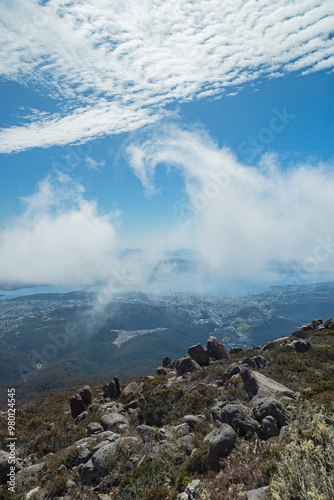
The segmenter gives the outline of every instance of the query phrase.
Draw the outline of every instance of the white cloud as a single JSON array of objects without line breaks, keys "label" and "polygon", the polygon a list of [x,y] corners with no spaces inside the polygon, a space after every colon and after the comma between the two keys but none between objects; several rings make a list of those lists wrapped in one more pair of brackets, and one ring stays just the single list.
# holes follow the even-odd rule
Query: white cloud
[{"label": "white cloud", "polygon": [[315,275],[334,266],[334,200],[331,194],[334,188],[334,165],[297,165],[289,170],[283,169],[273,155],[264,156],[258,167],[251,167],[240,164],[232,152],[225,148],[220,149],[204,132],[168,127],[156,142],[148,141],[128,147],[129,161],[136,174],[150,194],[154,189],[154,173],[157,166],[163,164],[177,169],[185,179],[185,194],[194,213],[184,226],[184,230],[180,230],[173,235],[167,235],[166,240],[172,245],[188,237],[188,245],[197,250],[206,267],[222,279],[233,281],[237,278],[265,279],[275,263],[299,267],[302,272],[310,272]]},{"label": "white cloud", "polygon": [[128,289],[147,283],[154,273],[156,280],[163,279],[174,271],[170,265],[160,265],[158,277],[156,270],[164,255],[158,241],[146,242],[147,246],[144,252],[126,250],[119,234],[120,216],[118,211],[106,214],[101,214],[95,201],[86,199],[83,186],[73,181],[68,175],[59,172],[49,176],[39,183],[36,192],[30,196],[22,199],[24,205],[22,213],[5,228],[0,231],[0,284],[42,285],[43,284],[72,286],[102,284],[108,286],[110,292],[120,289]]},{"label": "white cloud", "polygon": [[29,148],[86,141],[97,136],[132,130],[160,119],[166,103],[219,95],[246,82],[262,76],[278,76],[294,70],[307,72],[333,68],[333,40],[328,36],[333,32],[334,6],[332,0],[302,0],[298,2],[257,0],[223,2],[219,0],[169,1],[154,0],[111,2],[104,0],[71,1],[51,0],[42,5],[35,0],[6,0],[1,5],[0,42],[2,49],[0,61],[0,74],[6,79],[37,87],[44,92],[61,99],[62,108],[58,115],[47,115],[43,110],[31,116],[32,120],[0,131],[0,152],[11,152]]}]

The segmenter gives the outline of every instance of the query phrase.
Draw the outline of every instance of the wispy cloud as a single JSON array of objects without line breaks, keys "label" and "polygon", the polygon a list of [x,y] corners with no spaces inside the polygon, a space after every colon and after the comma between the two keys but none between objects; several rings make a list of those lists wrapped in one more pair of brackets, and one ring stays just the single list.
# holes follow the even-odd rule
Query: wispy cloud
[{"label": "wispy cloud", "polygon": [[1,17],[0,42],[1,46],[0,73],[3,78],[34,87],[58,100],[59,114],[36,113],[24,122],[0,131],[0,152],[11,152],[31,148],[86,141],[99,136],[132,130],[159,120],[164,114],[164,108],[167,103],[215,96],[236,91],[237,87],[260,76],[277,77],[291,71],[307,72],[332,69],[334,65],[334,46],[332,36],[334,21],[334,6],[332,0],[309,0],[268,2],[268,0],[223,2],[219,0],[171,1],[152,0],[117,2],[102,0],[73,1],[51,0],[42,4],[34,0],[5,0],[0,7]]}]

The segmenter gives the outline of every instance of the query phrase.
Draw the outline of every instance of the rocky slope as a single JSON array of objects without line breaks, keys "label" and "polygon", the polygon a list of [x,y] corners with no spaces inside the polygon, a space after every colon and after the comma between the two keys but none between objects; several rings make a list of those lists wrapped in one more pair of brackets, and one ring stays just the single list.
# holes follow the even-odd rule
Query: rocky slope
[{"label": "rocky slope", "polygon": [[190,347],[186,355],[174,362],[167,356],[155,373],[123,385],[115,376],[104,385],[90,384],[70,393],[62,391],[41,397],[16,409],[16,434],[15,493],[9,492],[11,450],[5,411],[2,415],[0,465],[0,498],[35,499],[114,499],[134,500],[275,499],[311,499],[328,500],[334,498],[334,424],[332,418],[334,407],[334,322],[330,319],[324,323],[320,319],[304,325],[295,334],[246,350],[236,346],[228,353],[217,338],[210,336],[205,347],[198,344]]}]

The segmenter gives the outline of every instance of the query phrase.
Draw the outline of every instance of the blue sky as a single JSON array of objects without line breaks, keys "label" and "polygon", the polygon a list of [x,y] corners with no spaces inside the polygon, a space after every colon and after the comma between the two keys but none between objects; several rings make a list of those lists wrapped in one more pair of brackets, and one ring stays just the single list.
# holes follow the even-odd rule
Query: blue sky
[{"label": "blue sky", "polygon": [[[334,131],[334,8],[331,1],[242,1],[223,4],[215,0],[188,2],[174,0],[166,4],[156,0],[120,2],[111,7],[108,1],[51,0],[47,2],[15,0],[0,3],[1,42],[0,191],[0,283],[41,284],[76,286],[103,282],[112,288],[122,286],[144,287],[159,267],[156,283],[172,283],[169,287],[183,287],[214,291],[217,282],[278,283],[282,276],[273,269],[277,265],[291,268],[298,282],[332,278],[334,255],[333,139]],[[175,280],[176,269],[165,263],[165,250],[192,249],[200,264],[201,277]],[[140,253],[124,256],[124,248],[142,249]]]}]

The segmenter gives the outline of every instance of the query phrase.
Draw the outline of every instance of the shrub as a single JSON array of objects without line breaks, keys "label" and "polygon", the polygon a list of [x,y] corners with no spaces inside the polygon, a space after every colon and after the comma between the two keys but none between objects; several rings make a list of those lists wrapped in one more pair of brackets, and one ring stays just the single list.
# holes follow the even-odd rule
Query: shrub
[{"label": "shrub", "polygon": [[209,447],[209,443],[206,442],[198,449],[194,452],[192,456],[188,458],[188,459],[180,469],[179,474],[176,480],[175,487],[178,491],[185,489],[189,482],[191,482],[195,473],[202,474],[206,473],[208,470],[207,458]]},{"label": "shrub", "polygon": [[293,442],[281,452],[281,460],[277,465],[277,471],[270,482],[270,497],[274,500],[288,500],[296,498],[302,500],[330,500],[334,498],[334,430],[325,423],[324,416],[318,408],[308,403],[304,403],[297,415],[296,420],[291,424],[292,428]]}]

